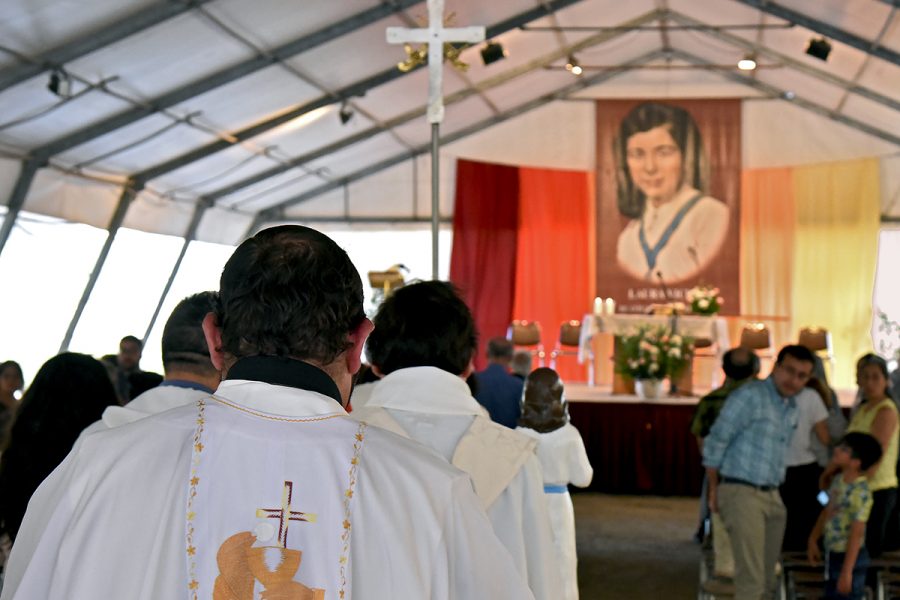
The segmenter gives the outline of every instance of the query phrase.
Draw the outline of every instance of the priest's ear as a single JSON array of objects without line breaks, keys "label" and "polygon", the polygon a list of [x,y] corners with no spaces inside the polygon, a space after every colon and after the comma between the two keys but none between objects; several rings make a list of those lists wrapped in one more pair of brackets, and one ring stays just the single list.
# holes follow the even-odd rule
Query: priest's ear
[{"label": "priest's ear", "polygon": [[354,375],[358,371],[362,363],[361,356],[365,342],[369,335],[374,330],[374,324],[366,317],[355,329],[350,332],[348,338],[352,346],[345,353],[348,372]]},{"label": "priest's ear", "polygon": [[225,355],[222,349],[222,341],[221,330],[217,322],[217,319],[214,313],[210,312],[205,317],[202,323],[202,327],[209,351],[211,361],[214,367],[219,371],[223,373],[227,370],[225,363]]}]

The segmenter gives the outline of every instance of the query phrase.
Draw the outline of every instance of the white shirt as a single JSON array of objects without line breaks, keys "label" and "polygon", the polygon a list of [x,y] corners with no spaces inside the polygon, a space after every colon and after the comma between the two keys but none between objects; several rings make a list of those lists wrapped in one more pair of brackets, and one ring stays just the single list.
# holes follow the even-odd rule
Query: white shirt
[{"label": "white shirt", "polygon": [[[266,552],[284,553],[289,557],[278,567],[297,571],[286,584],[324,591],[325,600],[339,600],[339,590],[354,600],[500,598],[515,600],[532,597],[503,547],[492,533],[468,477],[419,444],[351,420],[335,400],[318,393],[251,381],[223,381],[214,398],[84,437],[32,497],[8,565],[2,600],[64,599],[68,600],[211,598],[218,581],[247,586],[254,599],[263,586],[251,566]],[[284,506],[291,520],[272,518]],[[279,523],[283,524],[286,550],[280,547]]]},{"label": "white shirt", "polygon": [[571,423],[567,423],[561,427],[551,432],[543,433],[524,427],[519,427],[515,430],[538,440],[537,455],[541,463],[545,485],[566,485],[570,483],[578,487],[587,487],[592,481],[593,473],[580,432]]},{"label": "white shirt", "polygon": [[703,197],[686,213],[681,222],[658,253],[655,266],[651,269],[640,241],[640,229],[643,221],[646,242],[651,249],[655,247],[681,208],[689,202],[698,192],[693,188],[685,187],[672,200],[657,207],[648,202],[643,217],[629,222],[619,235],[617,246],[617,258],[620,268],[634,278],[649,281],[656,281],[658,271],[667,284],[677,283],[695,276],[708,266],[717,256],[727,236],[729,225],[729,207],[722,202],[707,196]]},{"label": "white shirt", "polygon": [[785,465],[789,467],[807,464],[818,461],[811,447],[811,437],[815,435],[813,428],[818,423],[828,418],[828,411],[818,393],[810,388],[804,388],[795,398],[797,409],[797,425],[786,452]]},{"label": "white shirt", "polygon": [[105,409],[100,420],[87,427],[82,433],[81,437],[99,431],[133,422],[151,415],[160,413],[170,409],[193,404],[202,399],[209,397],[209,393],[198,389],[174,386],[160,385],[144,392],[124,406],[110,406]]},{"label": "white shirt", "polygon": [[476,492],[485,507],[494,531],[511,555],[520,573],[526,577],[536,599],[558,600],[560,585],[554,555],[553,537],[543,486],[540,464],[534,453],[535,443],[521,434],[492,422],[483,407],[474,399],[462,378],[433,367],[415,367],[396,371],[381,379],[364,407],[353,411],[354,418],[384,427],[415,440],[436,451],[445,459],[472,476]]}]

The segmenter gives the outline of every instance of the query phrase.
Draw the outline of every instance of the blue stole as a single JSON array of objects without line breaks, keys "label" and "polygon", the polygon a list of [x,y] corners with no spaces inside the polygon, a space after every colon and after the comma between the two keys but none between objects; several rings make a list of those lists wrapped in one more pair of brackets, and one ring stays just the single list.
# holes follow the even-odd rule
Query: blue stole
[{"label": "blue stole", "polygon": [[676,214],[665,230],[655,246],[651,249],[647,241],[644,229],[643,215],[639,232],[639,240],[648,265],[648,275],[652,273],[656,266],[658,255],[667,244],[674,233],[688,212],[699,202],[702,197],[702,193],[698,192],[695,196],[688,201]]},{"label": "blue stole", "polygon": [[544,492],[549,494],[552,493],[560,494],[568,492],[568,489],[566,485],[544,485]]}]

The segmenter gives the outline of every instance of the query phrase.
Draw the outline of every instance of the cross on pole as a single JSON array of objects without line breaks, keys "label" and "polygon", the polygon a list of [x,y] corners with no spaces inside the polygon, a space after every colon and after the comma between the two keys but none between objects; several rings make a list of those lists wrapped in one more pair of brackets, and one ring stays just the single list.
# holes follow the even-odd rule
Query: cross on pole
[{"label": "cross on pole", "polygon": [[281,509],[257,509],[256,514],[257,518],[264,518],[279,519],[279,524],[278,541],[282,548],[286,548],[287,544],[287,537],[289,521],[298,521],[314,523],[317,518],[316,514],[296,511],[291,511],[291,504],[293,483],[285,480],[283,492]]},{"label": "cross on pole", "polygon": [[387,27],[387,41],[392,44],[409,43],[428,43],[428,60],[429,84],[427,118],[432,130],[432,149],[431,158],[432,180],[432,278],[438,280],[439,188],[439,126],[443,119],[444,113],[442,91],[444,44],[455,42],[477,43],[485,39],[485,28],[481,26],[458,28],[444,28],[443,23],[444,0],[428,0],[429,23],[427,29],[421,28],[416,29],[395,27]]}]

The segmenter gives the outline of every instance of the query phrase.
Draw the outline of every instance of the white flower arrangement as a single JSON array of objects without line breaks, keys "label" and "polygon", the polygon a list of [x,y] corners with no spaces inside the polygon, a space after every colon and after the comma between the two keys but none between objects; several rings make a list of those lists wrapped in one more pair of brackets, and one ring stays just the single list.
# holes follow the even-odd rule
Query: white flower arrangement
[{"label": "white flower arrangement", "polygon": [[634,379],[663,379],[668,376],[677,376],[688,363],[692,349],[693,340],[671,332],[667,326],[642,326],[632,335],[624,336],[621,341],[621,347],[617,354],[616,371]]},{"label": "white flower arrangement", "polygon": [[725,300],[721,297],[719,288],[710,286],[701,285],[690,289],[686,293],[685,297],[690,304],[691,310],[694,314],[707,315],[713,315],[718,313]]}]

